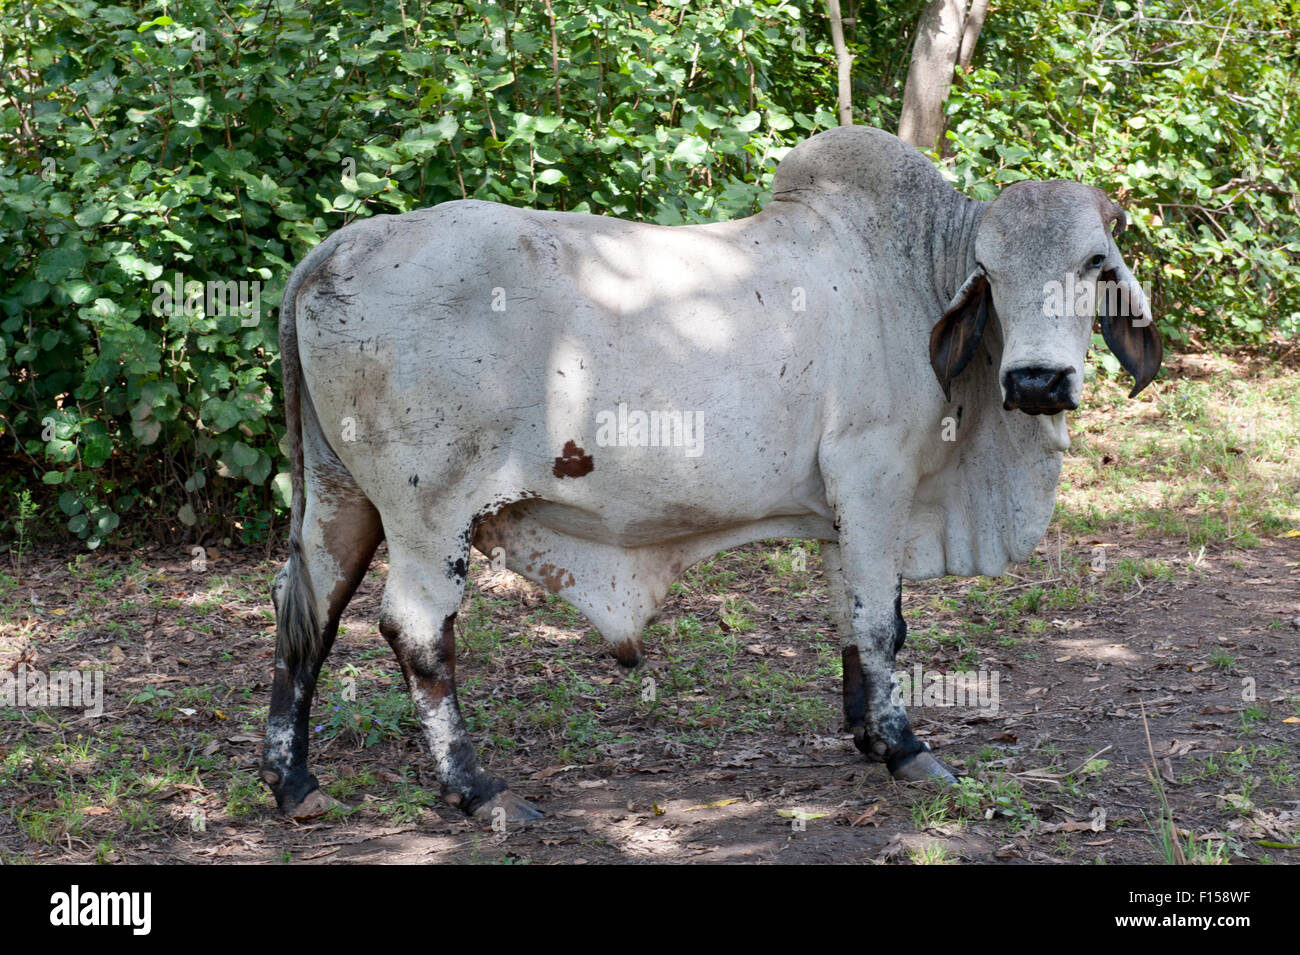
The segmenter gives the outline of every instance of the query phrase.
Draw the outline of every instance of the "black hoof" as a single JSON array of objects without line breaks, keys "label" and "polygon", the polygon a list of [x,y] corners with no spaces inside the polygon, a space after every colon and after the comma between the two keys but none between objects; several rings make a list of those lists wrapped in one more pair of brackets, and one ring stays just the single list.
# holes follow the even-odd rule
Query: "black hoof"
[{"label": "black hoof", "polygon": [[544,814],[530,803],[506,789],[480,804],[472,813],[473,818],[486,825],[505,823],[514,824],[522,824],[543,818]]},{"label": "black hoof", "polygon": [[895,780],[914,782],[930,781],[948,785],[956,785],[956,779],[950,770],[927,750],[922,750],[896,764],[891,770],[891,774]]},{"label": "black hoof", "polygon": [[321,790],[317,778],[309,772],[285,777],[273,767],[263,766],[260,775],[263,781],[272,791],[280,813],[293,819],[306,819],[322,815],[333,808],[347,808]]}]

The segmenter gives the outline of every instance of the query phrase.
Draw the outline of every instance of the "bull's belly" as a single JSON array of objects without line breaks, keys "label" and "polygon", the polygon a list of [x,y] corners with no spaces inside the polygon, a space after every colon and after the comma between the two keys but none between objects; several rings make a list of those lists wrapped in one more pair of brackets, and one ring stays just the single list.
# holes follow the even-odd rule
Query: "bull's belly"
[{"label": "bull's belly", "polygon": [[[617,547],[632,548],[672,545],[682,541],[719,537],[734,541],[733,546],[770,536],[813,538],[825,536],[832,526],[829,520],[793,503],[743,515],[730,510],[711,510],[696,503],[681,502],[665,507],[648,507],[614,503],[598,511],[547,500],[529,500],[512,505],[517,519],[524,519],[557,534]],[[764,533],[763,528],[778,527],[785,533],[779,535]]]},{"label": "bull's belly", "polygon": [[629,653],[665,598],[672,583],[691,565],[723,550],[765,538],[834,539],[832,521],[813,514],[774,516],[705,529],[698,523],[663,516],[632,525],[624,521],[600,520],[600,516],[554,502],[532,500],[513,503],[478,523],[473,545],[490,559],[494,567],[505,566],[561,596],[582,612],[611,643]]}]

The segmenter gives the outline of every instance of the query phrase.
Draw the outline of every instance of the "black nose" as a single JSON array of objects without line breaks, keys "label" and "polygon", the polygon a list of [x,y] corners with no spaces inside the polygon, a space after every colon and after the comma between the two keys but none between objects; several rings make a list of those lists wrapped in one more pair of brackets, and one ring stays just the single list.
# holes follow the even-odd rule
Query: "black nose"
[{"label": "black nose", "polygon": [[1055,414],[1062,411],[1075,409],[1078,405],[1071,399],[1071,369],[1055,369],[1040,367],[1023,367],[1008,371],[1004,377],[1005,396],[1004,409],[1009,411],[1018,409],[1030,415]]}]

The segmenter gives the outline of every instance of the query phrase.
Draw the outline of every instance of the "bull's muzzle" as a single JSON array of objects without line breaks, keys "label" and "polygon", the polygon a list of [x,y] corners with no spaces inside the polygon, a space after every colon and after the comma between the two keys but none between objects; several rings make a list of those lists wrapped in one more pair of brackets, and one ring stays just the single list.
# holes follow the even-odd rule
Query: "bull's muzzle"
[{"label": "bull's muzzle", "polygon": [[1077,405],[1072,396],[1072,368],[1057,369],[1041,367],[1023,367],[1010,370],[1004,374],[1004,409],[1010,411],[1017,409],[1031,415],[1052,414],[1075,409]]}]

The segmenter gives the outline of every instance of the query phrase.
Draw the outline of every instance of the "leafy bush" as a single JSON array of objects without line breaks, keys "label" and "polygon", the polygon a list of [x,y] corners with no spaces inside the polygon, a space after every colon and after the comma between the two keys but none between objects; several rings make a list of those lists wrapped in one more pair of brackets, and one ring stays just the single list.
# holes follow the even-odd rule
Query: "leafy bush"
[{"label": "leafy bush", "polygon": [[[834,67],[821,0],[666,0],[653,6],[625,0],[449,3],[426,0],[268,0],[259,3],[210,0],[0,0],[0,378],[1,485],[40,475],[47,492],[41,503],[91,546],[129,526],[197,540],[234,528],[246,542],[275,538],[275,516],[287,501],[274,310],[292,265],[324,236],[359,216],[398,212],[464,197],[673,223],[747,215],[761,204],[777,162],[796,142],[833,123]],[[1219,7],[1146,0],[1136,10],[1123,0],[1004,0],[987,21],[972,73],[959,78],[950,101],[950,176],[979,198],[1020,177],[1070,177],[1102,185],[1128,205],[1134,225],[1124,244],[1153,288],[1165,335],[1175,342],[1258,341],[1300,326],[1296,165],[1300,144],[1295,35],[1281,0],[1248,0]],[[894,129],[920,0],[886,5],[867,0],[851,6],[857,119]]]},{"label": "leafy bush", "polygon": [[72,530],[93,546],[116,530],[121,514],[200,537],[232,520],[249,540],[267,535],[272,503],[288,499],[279,405],[275,306],[293,263],[327,234],[359,216],[405,211],[462,196],[679,223],[755,212],[777,161],[795,142],[835,119],[821,107],[826,60],[801,31],[804,11],[791,3],[667,2],[652,12],[640,3],[454,3],[341,0],[222,5],[213,0],[108,3],[80,0],[36,5],[4,1],[0,37],[4,87],[0,99],[0,266],[9,280],[0,298],[0,433],[14,445],[9,470],[41,474]]},{"label": "leafy bush", "polygon": [[1068,178],[1099,185],[1127,207],[1131,227],[1122,243],[1140,278],[1151,283],[1159,323],[1167,342],[1199,344],[1258,342],[1300,333],[1300,112],[1294,108],[1300,59],[1296,28],[1285,4],[1273,0],[1199,4],[1170,0],[1097,4],[1094,0],[1006,0],[986,22],[975,70],[957,82],[947,106],[957,182],[979,198],[990,198],[1001,184],[1027,178]]}]

